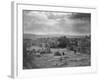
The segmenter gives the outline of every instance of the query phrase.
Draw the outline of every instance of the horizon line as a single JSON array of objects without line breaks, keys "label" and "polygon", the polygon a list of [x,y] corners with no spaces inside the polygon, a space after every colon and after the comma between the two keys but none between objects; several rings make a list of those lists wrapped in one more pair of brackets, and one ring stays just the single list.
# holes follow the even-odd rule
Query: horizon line
[{"label": "horizon line", "polygon": [[40,35],[65,35],[63,36],[68,35],[69,35],[73,36],[71,35],[76,36],[80,36],[78,35],[82,36],[83,35],[83,36],[88,35],[92,35],[89,33],[90,34],[61,34],[57,33],[51,34],[47,34],[41,33],[43,34],[35,33],[24,33],[22,34],[27,34]]}]

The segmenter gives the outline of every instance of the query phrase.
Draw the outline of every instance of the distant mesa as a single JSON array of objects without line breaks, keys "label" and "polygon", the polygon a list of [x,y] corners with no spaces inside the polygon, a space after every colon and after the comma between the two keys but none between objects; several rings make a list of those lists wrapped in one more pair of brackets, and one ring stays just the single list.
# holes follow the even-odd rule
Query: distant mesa
[{"label": "distant mesa", "polygon": [[66,36],[68,38],[79,38],[85,36],[91,36],[89,35],[68,35],[58,34],[46,35],[41,34],[43,35],[39,34],[34,34],[24,33],[23,35],[23,39],[31,39],[42,38],[46,38],[59,37]]}]

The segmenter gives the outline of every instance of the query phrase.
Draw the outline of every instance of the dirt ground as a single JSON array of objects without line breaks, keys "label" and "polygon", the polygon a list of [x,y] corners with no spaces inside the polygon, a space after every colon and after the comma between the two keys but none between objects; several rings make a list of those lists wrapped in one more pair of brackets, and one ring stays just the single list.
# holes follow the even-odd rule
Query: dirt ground
[{"label": "dirt ground", "polygon": [[[52,53],[47,53],[40,55],[31,55],[29,58],[31,59],[31,63],[26,64],[29,66],[29,69],[42,68],[49,68],[64,67],[75,67],[86,66],[90,66],[91,65],[90,60],[90,55],[82,53],[76,53],[76,55],[73,51],[69,51],[65,49],[51,49]],[[63,56],[56,56],[53,54],[57,51],[63,52],[62,51],[65,53]]]}]

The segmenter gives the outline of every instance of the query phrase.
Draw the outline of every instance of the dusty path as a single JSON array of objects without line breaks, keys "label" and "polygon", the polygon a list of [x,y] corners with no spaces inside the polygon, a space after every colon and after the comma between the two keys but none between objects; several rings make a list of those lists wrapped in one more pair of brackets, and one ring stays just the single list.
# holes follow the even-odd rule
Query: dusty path
[{"label": "dusty path", "polygon": [[47,68],[62,67],[74,67],[79,66],[77,67],[82,66],[90,66],[90,55],[86,54],[76,54],[78,55],[75,54],[71,51],[66,51],[64,56],[54,56],[53,52],[52,54],[44,54],[39,57],[37,56],[31,56],[31,64],[30,64],[32,68]]}]

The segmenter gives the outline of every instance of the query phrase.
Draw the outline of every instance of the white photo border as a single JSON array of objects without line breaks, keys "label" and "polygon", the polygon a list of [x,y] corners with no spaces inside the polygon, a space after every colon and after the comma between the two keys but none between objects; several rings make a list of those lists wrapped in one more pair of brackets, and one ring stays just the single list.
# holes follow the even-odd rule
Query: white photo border
[{"label": "white photo border", "polygon": [[[80,7],[62,6],[46,5],[39,5],[33,4],[19,3],[15,3],[14,1],[13,6],[13,14],[12,12],[13,16],[13,21],[14,19],[12,26],[13,27],[15,27],[12,30],[13,36],[12,34],[13,40],[13,45],[14,43],[13,48],[14,46],[12,53],[12,61],[13,59],[12,64],[12,77],[16,78],[20,77],[18,78],[29,77],[34,77],[51,76],[64,75],[68,74],[77,73],[87,73],[96,72],[96,65],[97,67],[96,58],[96,54],[95,47],[96,49],[95,38],[95,34],[96,30],[95,27],[97,26],[96,23],[96,8],[92,8]],[[56,12],[54,11],[65,12],[70,12],[87,13],[91,13],[91,66],[81,67],[71,67],[57,68],[41,69],[23,70],[23,14],[23,10],[35,10],[40,11],[38,10],[45,11],[52,11]]]}]

